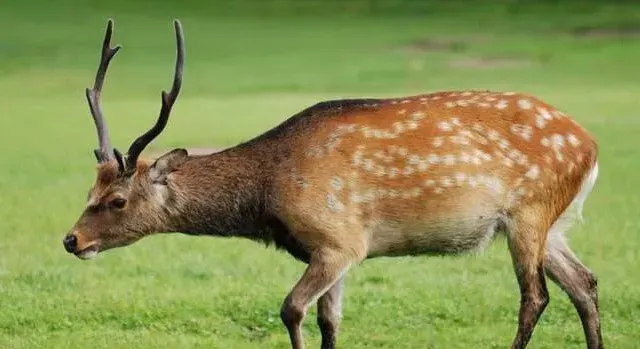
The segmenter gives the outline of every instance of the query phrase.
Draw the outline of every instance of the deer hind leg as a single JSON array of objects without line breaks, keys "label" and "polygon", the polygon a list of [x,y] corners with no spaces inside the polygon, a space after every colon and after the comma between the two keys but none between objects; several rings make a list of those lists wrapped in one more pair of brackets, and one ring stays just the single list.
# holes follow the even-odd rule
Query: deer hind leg
[{"label": "deer hind leg", "polygon": [[320,297],[317,303],[317,322],[321,332],[322,340],[321,349],[335,349],[336,338],[342,315],[342,293],[344,281],[344,277],[338,280],[325,294]]},{"label": "deer hind leg", "polygon": [[588,349],[600,349],[604,348],[601,334],[599,317],[597,287],[597,279],[593,273],[586,267],[579,260],[569,248],[561,233],[552,231],[547,243],[546,251],[545,266],[547,274],[554,282],[566,292],[574,305],[580,317],[585,335]]},{"label": "deer hind leg", "polygon": [[539,215],[540,210],[532,209],[520,212],[509,225],[508,243],[521,294],[517,333],[512,343],[511,349],[523,349],[527,346],[535,327],[549,300],[543,268],[544,250],[546,233],[549,228]]},{"label": "deer hind leg", "polygon": [[304,319],[309,305],[314,301],[331,289],[334,284],[340,280],[354,260],[346,254],[339,251],[327,250],[318,250],[312,254],[307,267],[303,275],[286,298],[281,307],[281,318],[288,331],[293,349],[304,349],[304,343],[301,326]]}]

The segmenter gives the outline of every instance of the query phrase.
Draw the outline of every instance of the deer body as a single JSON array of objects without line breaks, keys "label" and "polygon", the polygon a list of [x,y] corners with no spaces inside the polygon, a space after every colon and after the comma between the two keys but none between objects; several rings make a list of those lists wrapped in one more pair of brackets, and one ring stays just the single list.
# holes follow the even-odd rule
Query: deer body
[{"label": "deer body", "polygon": [[[317,302],[323,349],[334,348],[341,311],[342,288],[347,270],[368,258],[422,254],[456,254],[483,250],[499,232],[506,235],[521,293],[518,331],[511,348],[525,348],[537,321],[548,302],[545,274],[566,291],[579,312],[589,349],[603,348],[598,315],[596,278],[569,249],[563,236],[598,178],[597,145],[587,131],[562,112],[529,94],[482,91],[447,91],[403,98],[338,100],[319,103],[304,110],[260,136],[219,153],[193,156],[178,148],[152,161],[136,159],[141,150],[134,144],[148,144],[150,138],[135,142],[126,159],[109,145],[104,133],[100,138],[98,178],[90,194],[85,211],[65,240],[65,248],[81,258],[93,258],[98,252],[129,244],[152,233],[175,232],[198,235],[234,236],[272,243],[309,265],[284,302],[280,311],[294,349],[303,349],[301,325],[310,304]],[[163,95],[163,108],[153,137],[162,131],[180,85],[181,60],[179,55],[173,92]],[[101,115],[90,98],[96,125],[101,125]],[[177,23],[179,53],[181,49],[181,29]],[[104,54],[100,69],[106,68]]]}]

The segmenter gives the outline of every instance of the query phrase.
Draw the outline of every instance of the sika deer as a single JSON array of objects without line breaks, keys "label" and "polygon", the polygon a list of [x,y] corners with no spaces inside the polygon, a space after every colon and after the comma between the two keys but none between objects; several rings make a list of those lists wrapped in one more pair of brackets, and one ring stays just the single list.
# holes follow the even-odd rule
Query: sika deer
[{"label": "sika deer", "polygon": [[369,258],[415,254],[456,254],[484,249],[498,232],[506,235],[521,293],[518,329],[511,348],[525,348],[549,299],[544,272],[567,292],[581,317],[588,349],[603,348],[599,320],[596,278],[573,254],[563,236],[595,184],[598,173],[596,141],[584,129],[561,111],[528,94],[481,91],[447,91],[401,98],[333,100],[320,103],[303,110],[262,135],[216,154],[195,156],[180,148],[169,152],[152,161],[138,158],[143,150],[163,130],[181,86],[184,51],[181,24],[175,21],[178,52],[173,88],[169,94],[163,92],[161,114],[155,126],[132,143],[126,156],[111,147],[100,107],[100,95],[107,66],[119,48],[109,48],[113,22],[109,21],[103,46],[102,57],[93,89],[86,92],[99,137],[97,178],[83,213],[64,240],[64,249],[83,259],[94,258],[99,252],[130,244],[153,233],[176,232],[195,235],[236,236],[274,244],[309,265],[284,302],[280,311],[294,349],[304,348],[301,325],[309,306],[317,300],[319,326],[322,334],[322,348],[334,348],[341,314],[342,287],[347,270]]}]

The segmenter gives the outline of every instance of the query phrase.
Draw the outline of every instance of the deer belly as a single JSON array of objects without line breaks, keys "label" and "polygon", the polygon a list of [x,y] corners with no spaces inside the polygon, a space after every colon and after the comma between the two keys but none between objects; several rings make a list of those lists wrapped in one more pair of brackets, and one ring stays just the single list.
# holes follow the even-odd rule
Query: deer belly
[{"label": "deer belly", "polygon": [[481,252],[492,240],[496,233],[504,226],[502,217],[499,213],[487,214],[452,217],[431,217],[422,221],[404,222],[383,221],[370,228],[368,257],[428,254],[457,254],[467,252]]}]

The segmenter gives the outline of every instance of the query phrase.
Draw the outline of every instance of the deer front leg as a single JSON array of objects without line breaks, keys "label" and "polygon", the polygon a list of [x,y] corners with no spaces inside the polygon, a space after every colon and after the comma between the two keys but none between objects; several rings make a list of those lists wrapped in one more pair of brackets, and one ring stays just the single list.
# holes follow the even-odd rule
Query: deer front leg
[{"label": "deer front leg", "polygon": [[322,340],[321,349],[335,349],[335,345],[338,329],[342,314],[342,293],[344,281],[344,277],[338,280],[325,294],[320,297],[317,303],[317,322],[321,332]]},{"label": "deer front leg", "polygon": [[293,349],[304,349],[304,342],[302,334],[301,327],[309,305],[330,289],[341,278],[352,263],[352,259],[345,254],[335,251],[322,250],[315,253],[311,256],[308,267],[301,278],[283,302],[281,309],[281,318],[288,331]]}]

